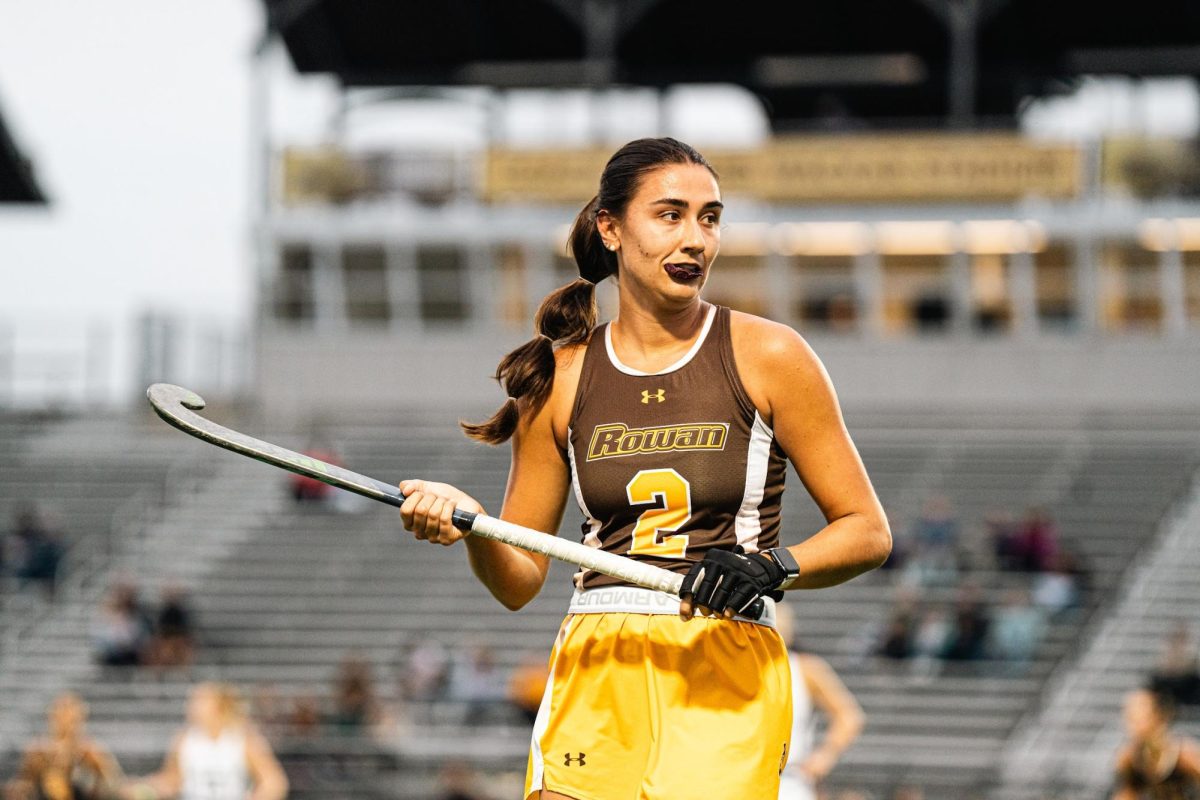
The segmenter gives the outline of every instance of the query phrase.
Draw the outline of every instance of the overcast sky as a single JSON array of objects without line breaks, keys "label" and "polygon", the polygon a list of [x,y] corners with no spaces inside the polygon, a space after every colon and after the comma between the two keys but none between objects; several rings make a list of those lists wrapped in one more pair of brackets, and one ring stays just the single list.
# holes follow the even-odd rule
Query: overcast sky
[{"label": "overcast sky", "polygon": [[99,312],[122,315],[144,305],[188,307],[221,314],[241,312],[250,294],[246,260],[249,54],[261,25],[257,5],[246,0],[206,0],[202,3],[164,3],[157,0],[111,0],[87,4],[72,0],[0,0],[0,103],[20,148],[35,162],[39,180],[52,201],[47,210],[0,211],[0,257],[5,278],[0,294],[0,313],[22,317]]}]

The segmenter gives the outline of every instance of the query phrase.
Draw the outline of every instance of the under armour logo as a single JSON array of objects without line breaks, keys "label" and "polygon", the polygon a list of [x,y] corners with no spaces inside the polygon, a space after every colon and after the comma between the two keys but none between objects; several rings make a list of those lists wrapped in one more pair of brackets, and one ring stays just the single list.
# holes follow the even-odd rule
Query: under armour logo
[{"label": "under armour logo", "polygon": [[576,756],[572,756],[569,752],[564,755],[564,766],[571,766],[573,762],[578,764],[580,766],[585,766],[585,753],[581,752]]},{"label": "under armour logo", "polygon": [[665,392],[663,389],[659,389],[654,393],[652,393],[648,390],[643,390],[641,394],[641,403],[648,404],[652,398],[660,403],[665,400]]}]

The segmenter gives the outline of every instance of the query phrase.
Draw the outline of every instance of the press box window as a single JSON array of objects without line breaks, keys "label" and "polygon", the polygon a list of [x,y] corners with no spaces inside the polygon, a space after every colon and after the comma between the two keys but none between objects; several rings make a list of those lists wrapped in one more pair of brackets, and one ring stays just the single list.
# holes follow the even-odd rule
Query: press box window
[{"label": "press box window", "polygon": [[388,299],[386,256],[383,246],[350,246],[343,249],[342,258],[346,312],[348,319],[353,323],[365,323],[384,322],[388,321],[390,309]]},{"label": "press box window", "polygon": [[274,304],[275,316],[280,319],[292,321],[308,321],[313,319],[315,312],[313,293],[313,251],[306,245],[286,245],[280,252],[279,270],[275,279]]},{"label": "press box window", "polygon": [[422,320],[430,321],[463,320],[468,316],[465,284],[466,274],[464,254],[458,248],[443,247],[423,247],[418,250],[417,264],[420,290]]}]

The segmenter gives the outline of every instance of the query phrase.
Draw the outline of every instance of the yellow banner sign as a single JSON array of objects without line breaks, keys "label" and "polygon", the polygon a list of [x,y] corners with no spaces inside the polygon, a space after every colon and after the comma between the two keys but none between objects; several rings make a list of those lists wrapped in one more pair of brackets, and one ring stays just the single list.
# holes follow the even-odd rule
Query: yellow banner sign
[{"label": "yellow banner sign", "polygon": [[[778,203],[814,203],[1007,201],[1029,196],[1063,198],[1076,196],[1080,187],[1081,157],[1076,146],[1034,143],[1012,135],[927,135],[794,137],[777,139],[755,151],[714,151],[706,154],[721,175],[723,192]],[[545,203],[584,202],[596,193],[600,173],[611,150],[540,151],[495,150],[489,153],[482,174],[481,196],[490,201],[540,202]]]}]

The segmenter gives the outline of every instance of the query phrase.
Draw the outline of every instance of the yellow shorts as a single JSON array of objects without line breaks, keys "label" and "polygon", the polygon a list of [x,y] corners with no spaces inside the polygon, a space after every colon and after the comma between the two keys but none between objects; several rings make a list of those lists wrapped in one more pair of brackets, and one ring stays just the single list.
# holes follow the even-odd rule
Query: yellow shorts
[{"label": "yellow shorts", "polygon": [[[632,613],[625,611],[597,611],[594,603],[587,613],[570,613],[564,621],[550,659],[551,674],[535,724],[526,780],[526,798],[544,789],[580,800],[677,800],[688,797],[715,797],[757,800],[776,799],[790,737],[791,701],[789,662],[783,642],[772,626],[748,622],[694,618],[684,623],[673,613]],[[582,595],[644,599],[653,594],[660,605],[665,595],[625,587],[592,590]],[[617,602],[609,607],[629,608],[629,603]]]}]

